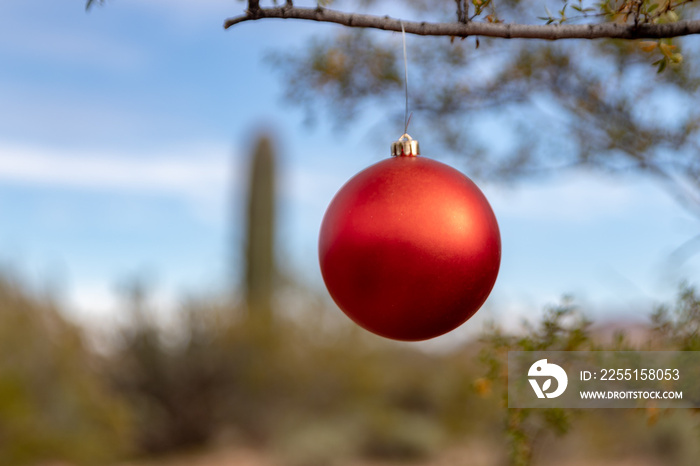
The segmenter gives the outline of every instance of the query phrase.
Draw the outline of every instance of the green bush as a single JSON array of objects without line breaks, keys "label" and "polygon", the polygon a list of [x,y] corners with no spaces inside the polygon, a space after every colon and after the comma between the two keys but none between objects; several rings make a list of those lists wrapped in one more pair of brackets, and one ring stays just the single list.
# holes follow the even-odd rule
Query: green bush
[{"label": "green bush", "polygon": [[87,348],[81,330],[61,317],[51,300],[34,298],[20,285],[5,278],[0,278],[0,464],[17,466],[35,464],[44,461],[67,461],[79,464],[98,464],[118,458],[125,453],[129,438],[129,414],[128,407],[108,392],[97,370],[98,361]]}]

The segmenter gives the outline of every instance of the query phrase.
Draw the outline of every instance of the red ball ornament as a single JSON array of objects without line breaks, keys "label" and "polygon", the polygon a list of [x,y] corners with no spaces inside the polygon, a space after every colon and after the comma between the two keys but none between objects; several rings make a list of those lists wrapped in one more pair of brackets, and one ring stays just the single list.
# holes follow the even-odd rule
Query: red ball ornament
[{"label": "red ball ornament", "polygon": [[322,221],[319,242],[319,256],[322,275],[331,296],[343,312],[360,326],[379,335],[396,340],[415,341],[430,339],[451,331],[472,317],[485,301],[494,285],[500,265],[501,249],[499,229],[495,216],[485,196],[469,178],[447,165],[418,155],[418,143],[405,133],[392,147],[392,157],[375,164],[357,174],[340,189],[331,202]]}]

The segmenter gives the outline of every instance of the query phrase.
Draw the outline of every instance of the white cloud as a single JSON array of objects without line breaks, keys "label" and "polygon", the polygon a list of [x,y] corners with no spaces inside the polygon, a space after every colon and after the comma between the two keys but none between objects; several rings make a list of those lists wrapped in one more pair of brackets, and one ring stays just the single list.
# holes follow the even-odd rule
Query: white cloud
[{"label": "white cloud", "polygon": [[333,196],[345,183],[349,178],[342,174],[323,171],[309,167],[293,167],[288,174],[282,174],[282,193],[291,199],[316,208],[325,208],[328,204]]},{"label": "white cloud", "polygon": [[[531,183],[520,188],[510,189],[494,186],[484,186],[484,190],[498,216],[505,216],[539,221],[548,220],[581,224],[599,219],[614,217],[624,213],[639,202],[638,194],[650,191],[648,185],[641,189],[640,184],[592,176],[588,173],[579,173],[571,175],[558,177],[556,180],[539,184]],[[650,194],[658,195],[658,190]]]},{"label": "white cloud", "polygon": [[[82,280],[69,290],[64,304],[70,316],[97,334],[129,323],[132,316],[123,312],[129,306],[116,286],[110,285],[108,281]],[[170,289],[157,288],[148,290],[146,306],[149,318],[154,318],[159,322],[164,323],[175,317],[179,302],[178,296],[174,290]],[[94,342],[99,345],[100,341]]]},{"label": "white cloud", "polygon": [[93,282],[85,281],[74,287],[70,291],[68,298],[68,306],[73,313],[80,319],[90,319],[98,321],[107,317],[118,315],[117,310],[121,304],[116,294],[114,289],[103,282]]},{"label": "white cloud", "polygon": [[237,158],[231,156],[231,148],[214,144],[194,144],[189,146],[136,154],[78,151],[78,152],[39,146],[16,145],[0,142],[0,181],[35,186],[107,191],[124,191],[155,195],[173,196],[195,203],[199,207],[208,204],[218,206],[225,201],[232,184],[240,185],[241,179],[236,175],[240,172],[236,168]]}]

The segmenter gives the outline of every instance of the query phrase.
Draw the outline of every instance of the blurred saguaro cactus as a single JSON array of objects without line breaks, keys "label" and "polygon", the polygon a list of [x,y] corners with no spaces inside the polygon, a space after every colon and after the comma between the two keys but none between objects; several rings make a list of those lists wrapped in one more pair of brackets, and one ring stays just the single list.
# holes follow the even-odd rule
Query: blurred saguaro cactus
[{"label": "blurred saguaro cactus", "polygon": [[275,173],[276,158],[271,138],[264,133],[258,139],[252,154],[249,191],[248,197],[246,255],[245,297],[249,320],[263,327],[269,326],[272,321],[272,297],[276,275],[275,256]]}]

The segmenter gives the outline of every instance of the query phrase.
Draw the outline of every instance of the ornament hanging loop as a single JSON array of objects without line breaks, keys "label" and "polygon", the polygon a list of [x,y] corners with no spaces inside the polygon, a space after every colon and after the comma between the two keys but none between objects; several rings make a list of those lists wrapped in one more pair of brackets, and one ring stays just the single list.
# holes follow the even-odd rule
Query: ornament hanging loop
[{"label": "ornament hanging loop", "polygon": [[398,140],[392,143],[391,150],[391,155],[395,157],[406,156],[414,157],[420,155],[419,149],[419,145],[418,141],[413,139],[409,134],[405,133]]}]

